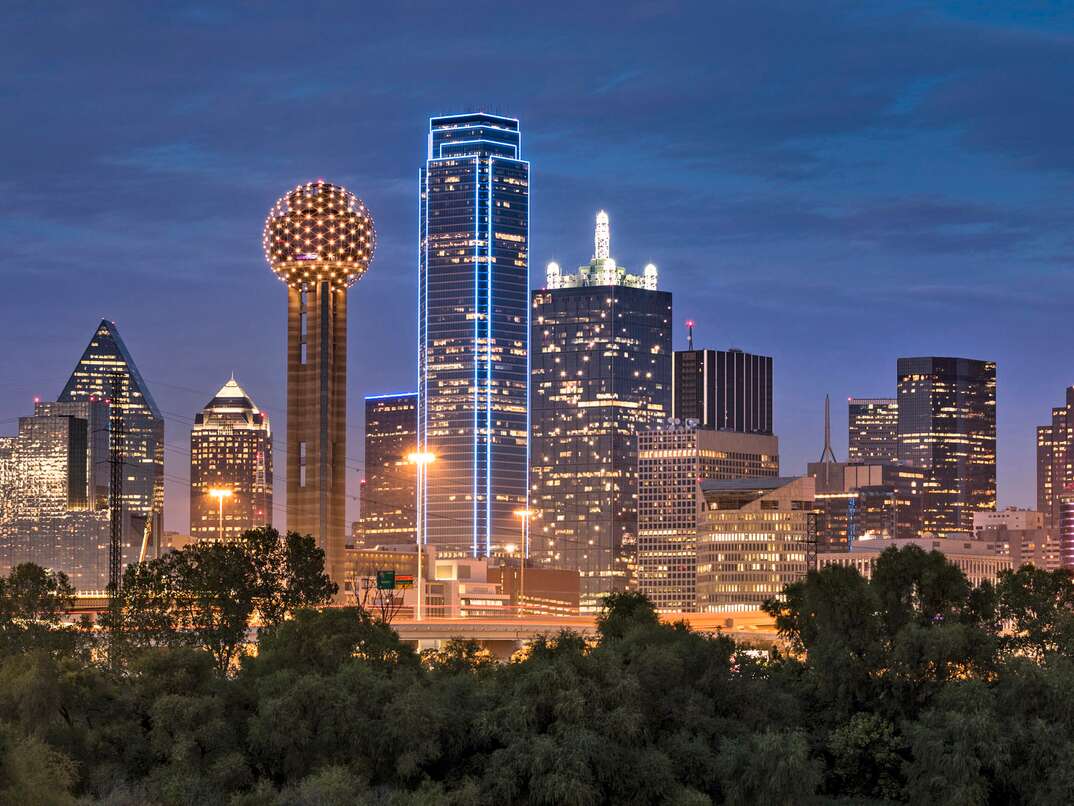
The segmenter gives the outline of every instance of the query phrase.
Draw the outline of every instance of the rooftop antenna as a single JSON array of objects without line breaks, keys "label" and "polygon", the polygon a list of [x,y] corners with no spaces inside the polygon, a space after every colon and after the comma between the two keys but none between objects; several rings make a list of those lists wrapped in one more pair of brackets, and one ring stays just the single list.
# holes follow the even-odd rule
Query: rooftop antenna
[{"label": "rooftop antenna", "polygon": [[824,445],[821,458],[821,463],[837,463],[831,444],[830,413],[830,399],[827,393],[825,397],[824,414]]},{"label": "rooftop antenna", "polygon": [[693,350],[693,329],[695,324],[693,320],[687,320],[685,322],[688,332],[688,350]]}]

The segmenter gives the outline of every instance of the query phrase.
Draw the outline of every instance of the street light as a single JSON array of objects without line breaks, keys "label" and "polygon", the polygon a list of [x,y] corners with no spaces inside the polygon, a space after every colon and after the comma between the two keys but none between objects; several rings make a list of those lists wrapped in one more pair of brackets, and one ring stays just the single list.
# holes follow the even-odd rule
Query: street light
[{"label": "street light", "polygon": [[219,540],[224,541],[223,510],[224,500],[233,496],[234,492],[230,489],[224,488],[210,488],[208,494],[212,497],[218,499],[219,511]]},{"label": "street light", "polygon": [[520,559],[520,578],[519,601],[519,615],[524,615],[523,608],[525,567],[528,554],[529,519],[534,514],[532,510],[525,508],[514,510],[514,515],[520,518],[521,522],[522,536],[522,547]]},{"label": "street light", "polygon": [[425,536],[424,531],[424,490],[427,471],[427,466],[436,460],[436,455],[426,451],[416,451],[408,454],[407,459],[409,463],[416,465],[416,537],[417,559],[417,597],[416,620],[422,620],[423,600],[424,596],[423,575],[423,560]]}]

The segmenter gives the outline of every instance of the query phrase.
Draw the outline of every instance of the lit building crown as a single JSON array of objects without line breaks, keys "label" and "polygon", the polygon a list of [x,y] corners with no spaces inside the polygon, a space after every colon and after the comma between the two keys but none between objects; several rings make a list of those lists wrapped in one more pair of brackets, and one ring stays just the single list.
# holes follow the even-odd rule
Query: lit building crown
[{"label": "lit building crown", "polygon": [[610,224],[608,214],[602,210],[597,213],[594,237],[594,256],[589,264],[581,267],[576,275],[563,275],[559,263],[551,262],[546,267],[546,287],[550,289],[571,288],[589,286],[621,286],[657,290],[658,270],[654,264],[647,264],[641,275],[630,274],[626,269],[618,265],[611,255],[610,244]]},{"label": "lit building crown", "polygon": [[366,272],[374,253],[376,237],[372,216],[362,201],[343,187],[318,180],[297,187],[277,201],[266,220],[263,237],[264,252],[269,265],[279,278],[294,287],[311,285],[319,281],[327,281],[335,288],[349,288]]}]

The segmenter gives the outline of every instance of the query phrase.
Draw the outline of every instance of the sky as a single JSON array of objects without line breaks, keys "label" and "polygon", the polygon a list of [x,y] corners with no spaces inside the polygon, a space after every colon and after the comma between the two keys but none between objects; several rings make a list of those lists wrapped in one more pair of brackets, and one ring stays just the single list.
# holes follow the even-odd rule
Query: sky
[{"label": "sky", "polygon": [[664,2],[570,3],[43,3],[8,0],[0,33],[0,315],[15,346],[0,353],[0,433],[13,433],[35,396],[56,397],[101,318],[114,320],[166,418],[166,529],[188,529],[189,425],[231,372],[272,419],[277,436],[277,522],[282,525],[286,294],[263,260],[260,231],[275,199],[301,182],[323,177],[359,194],[376,218],[378,249],[369,273],[349,292],[349,517],[357,516],[365,395],[415,389],[416,184],[430,115],[482,110],[519,117],[531,170],[531,276],[538,288],[550,259],[568,268],[589,262],[596,210],[610,213],[613,256],[632,271],[654,261],[673,296],[676,347],[685,346],[684,319],[695,319],[698,346],[742,349],[774,356],[775,420],[785,474],[800,473],[821,454],[823,398],[831,394],[836,455],[846,454],[846,396],[893,396],[898,356],[949,355],[997,361],[999,504],[1035,505],[1035,425],[1047,422],[1074,377],[1074,5],[1067,3]]}]

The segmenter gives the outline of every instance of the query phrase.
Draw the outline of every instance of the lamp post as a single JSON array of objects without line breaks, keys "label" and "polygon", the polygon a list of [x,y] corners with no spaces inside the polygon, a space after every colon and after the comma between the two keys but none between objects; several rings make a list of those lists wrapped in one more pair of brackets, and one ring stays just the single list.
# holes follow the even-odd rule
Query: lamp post
[{"label": "lamp post", "polygon": [[422,620],[424,591],[423,578],[423,560],[425,536],[424,531],[424,489],[428,465],[435,461],[436,455],[423,451],[415,451],[407,455],[408,462],[416,466],[416,537],[417,559],[417,595],[416,620]]},{"label": "lamp post", "polygon": [[233,490],[225,488],[212,488],[207,492],[212,497],[218,499],[219,523],[219,539],[222,543],[224,539],[223,510],[224,500],[233,496]]},{"label": "lamp post", "polygon": [[529,509],[523,508],[514,511],[514,515],[520,518],[522,532],[521,539],[520,566],[519,612],[519,615],[524,615],[523,610],[524,589],[525,575],[525,567],[528,554],[529,519],[533,515],[533,511]]}]

